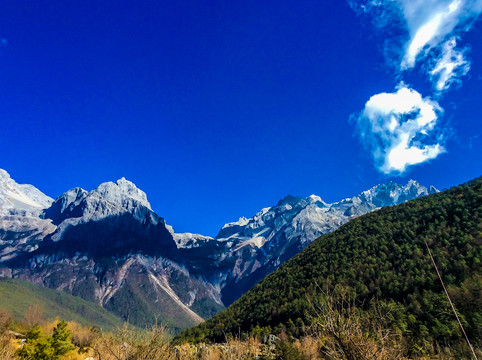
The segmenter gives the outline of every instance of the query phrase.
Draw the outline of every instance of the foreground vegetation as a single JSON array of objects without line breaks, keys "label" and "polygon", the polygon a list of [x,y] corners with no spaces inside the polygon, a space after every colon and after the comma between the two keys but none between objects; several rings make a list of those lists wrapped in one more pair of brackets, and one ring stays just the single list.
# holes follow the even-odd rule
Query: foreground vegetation
[{"label": "foreground vegetation", "polygon": [[[97,326],[84,326],[76,322],[44,321],[38,306],[30,306],[20,321],[14,321],[8,312],[0,310],[0,359],[18,359],[179,360],[188,359],[233,360],[237,359],[292,360],[344,359],[348,360],[429,359],[468,359],[482,356],[482,271],[482,178],[470,183],[398,206],[382,209],[352,221],[331,234],[323,236],[256,286],[231,306],[211,319],[172,338],[163,326],[157,326],[144,330],[124,324],[111,331],[103,331]],[[473,346],[475,355],[467,344],[429,256],[427,246],[431,249],[459,317]]]},{"label": "foreground vegetation", "polygon": [[[304,333],[295,338],[283,332],[276,336],[258,328],[248,336],[234,338],[228,336],[223,343],[199,344],[172,344],[172,338],[163,326],[154,326],[147,331],[125,324],[113,331],[104,333],[95,327],[86,327],[74,322],[56,321],[46,322],[27,313],[21,322],[15,323],[7,312],[0,310],[0,360],[26,359],[35,360],[141,360],[251,360],[306,360],[337,359],[358,360],[370,359],[375,360],[408,359],[404,355],[406,342],[401,334],[392,332],[384,327],[387,319],[383,309],[372,309],[377,312],[376,317],[366,317],[367,311],[362,311],[346,298],[344,302],[333,302],[332,297],[325,297],[321,302],[313,303],[314,311],[319,313],[312,320],[313,326],[304,328]],[[433,347],[423,355],[411,357],[410,359],[458,359],[470,358],[470,353],[465,348]],[[18,331],[11,331],[12,327]],[[478,357],[482,355],[478,350]]]}]

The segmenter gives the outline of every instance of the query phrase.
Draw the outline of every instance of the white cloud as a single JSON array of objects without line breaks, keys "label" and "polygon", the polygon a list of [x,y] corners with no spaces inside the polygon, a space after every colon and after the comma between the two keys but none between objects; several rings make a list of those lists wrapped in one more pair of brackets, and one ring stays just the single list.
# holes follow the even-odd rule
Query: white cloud
[{"label": "white cloud", "polygon": [[452,33],[457,25],[467,19],[466,13],[468,4],[463,0],[453,0],[449,1],[443,0],[399,0],[408,27],[410,38],[406,46],[405,53],[401,63],[402,70],[414,67],[418,57],[425,57],[429,52],[429,50],[439,45],[448,34]]},{"label": "white cloud", "polygon": [[460,81],[459,78],[467,74],[470,69],[470,64],[464,57],[464,51],[459,51],[454,49],[456,45],[456,39],[452,38],[444,43],[439,57],[436,61],[434,68],[429,73],[432,80],[437,82],[434,84],[436,91],[440,92],[449,88],[452,83]]},{"label": "white cloud", "polygon": [[[471,26],[482,12],[482,0],[364,0],[348,0],[352,7],[372,16],[378,27],[399,26],[405,27],[408,34],[401,48],[396,50],[400,55],[397,66],[402,72],[413,68],[419,63],[428,59],[430,63],[434,63],[433,57],[441,53],[445,53],[443,49],[449,49],[455,57],[452,62],[446,61],[449,57],[445,57],[444,66],[437,62],[434,69],[428,69],[428,74],[431,79],[440,82],[434,86],[440,91],[448,89],[451,83],[455,82],[456,77],[465,74],[464,69],[469,69],[459,64],[469,64],[464,58],[464,51],[455,50],[456,43],[454,40],[464,32],[470,30]],[[449,71],[452,63],[459,71]],[[439,75],[435,77],[431,74],[434,70]],[[447,81],[443,81],[443,76],[448,76]],[[390,49],[389,53],[393,53],[394,49]],[[440,70],[444,67],[445,71]],[[438,68],[439,64],[442,68]]]},{"label": "white cloud", "polygon": [[[482,0],[347,0],[354,10],[369,15],[378,29],[383,28],[386,42],[390,47],[384,52],[391,55],[388,59],[398,70],[396,76],[400,79],[408,71],[419,65],[433,83],[434,95],[438,97],[455,83],[460,82],[460,78],[468,73],[471,64],[465,57],[467,49],[457,49],[457,43],[464,32],[469,31],[482,12]],[[382,93],[372,96],[365,105],[365,109],[357,119],[358,130],[366,146],[372,151],[377,168],[384,173],[403,173],[412,165],[420,164],[435,158],[445,151],[442,138],[436,138],[439,117],[442,110],[436,101],[421,96],[417,91],[409,88],[402,81],[394,93]],[[400,30],[406,30],[405,36],[400,34]]]},{"label": "white cloud", "polygon": [[437,143],[433,143],[433,136],[429,136],[434,129],[442,110],[436,101],[421,96],[418,92],[401,83],[395,93],[382,93],[372,96],[367,102],[363,111],[357,119],[358,128],[363,139],[368,148],[372,151],[376,165],[384,174],[395,173],[401,174],[406,171],[409,166],[419,164],[435,158],[446,150],[437,138]]}]

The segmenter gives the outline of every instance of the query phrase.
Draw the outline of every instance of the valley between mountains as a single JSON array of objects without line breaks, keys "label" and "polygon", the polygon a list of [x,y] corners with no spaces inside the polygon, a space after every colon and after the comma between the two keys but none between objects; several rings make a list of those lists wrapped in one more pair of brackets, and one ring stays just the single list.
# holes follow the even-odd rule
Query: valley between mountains
[{"label": "valley between mountains", "polygon": [[320,236],[333,231],[354,218],[386,206],[397,205],[416,198],[439,192],[432,186],[427,188],[412,180],[403,186],[392,182],[378,185],[357,195],[329,204],[314,194],[305,198],[287,196],[273,206],[264,208],[250,218],[242,217],[237,221],[225,224],[215,238],[191,233],[178,233],[152,209],[145,193],[125,178],[101,184],[91,191],[75,187],[52,200],[32,185],[19,184],[4,170],[0,170],[0,277],[22,279],[96,303],[125,320],[140,326],[162,322],[176,333],[211,317],[235,301],[261,280]]}]

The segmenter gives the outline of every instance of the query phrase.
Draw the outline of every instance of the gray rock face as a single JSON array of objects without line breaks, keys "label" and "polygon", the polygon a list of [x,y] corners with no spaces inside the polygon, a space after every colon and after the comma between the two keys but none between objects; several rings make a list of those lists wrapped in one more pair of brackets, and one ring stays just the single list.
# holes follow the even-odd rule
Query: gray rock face
[{"label": "gray rock face", "polygon": [[216,264],[212,273],[205,273],[212,283],[221,289],[224,304],[229,305],[263,278],[320,236],[333,231],[351,219],[384,206],[396,205],[415,198],[437,192],[436,188],[432,187],[428,189],[411,179],[405,186],[400,185],[393,182],[376,186],[356,196],[330,204],[326,203],[319,196],[313,195],[306,198],[288,196],[278,202],[276,206],[263,209],[251,218],[242,217],[236,222],[229,223],[223,226],[215,240],[223,244],[216,257],[212,255]]},{"label": "gray rock face", "polygon": [[121,316],[142,326],[154,320],[155,316],[179,329],[192,325],[212,315],[241,296],[260,280],[321,235],[333,231],[351,219],[384,206],[390,206],[438,191],[434,187],[426,188],[411,179],[405,187],[392,182],[376,186],[356,196],[330,204],[313,194],[305,198],[287,196],[274,206],[263,209],[250,218],[243,217],[222,227],[215,238],[190,233],[176,234],[170,226],[152,210],[146,194],[125,178],[102,184],[92,191],[74,188],[61,195],[54,201],[31,185],[19,185],[4,171],[0,169],[0,276],[19,277],[95,301]]},{"label": "gray rock face", "polygon": [[[174,259],[178,257],[176,244],[163,219],[153,212],[145,194],[131,182],[123,178],[115,182],[106,182],[90,192],[80,188],[71,189],[56,199],[40,204],[47,205],[45,209],[19,196],[14,199],[23,199],[22,203],[10,201],[9,213],[18,214],[0,216],[0,276],[18,277],[97,302],[125,319],[142,326],[155,321],[156,317],[162,322],[169,323],[171,328],[180,330],[198,323],[223,308],[218,290],[204,280],[192,277],[186,267]],[[9,195],[8,199],[12,198],[11,181],[3,192]],[[26,208],[25,203],[33,206],[34,210],[18,215]]]},{"label": "gray rock face", "polygon": [[52,224],[50,220],[42,220],[39,217],[43,210],[51,205],[53,200],[32,185],[24,184],[19,184],[14,180],[10,176],[5,170],[0,169],[0,263],[13,258],[20,252],[35,250],[40,242],[49,234],[55,231],[56,227]]},{"label": "gray rock face", "polygon": [[81,222],[92,221],[96,221],[110,216],[114,216],[125,213],[131,213],[143,222],[146,211],[153,213],[145,193],[139,189],[131,182],[123,178],[114,183],[112,182],[107,182],[100,185],[95,189],[89,192],[80,188],[74,188],[59,196],[52,205],[52,206],[45,210],[44,217],[52,219],[56,225],[67,219],[77,219]]},{"label": "gray rock face", "polygon": [[12,215],[6,215],[4,216],[0,216],[0,267],[2,262],[13,259],[19,254],[36,250],[44,238],[56,230],[56,226],[52,224],[50,220],[44,220],[36,217]]}]

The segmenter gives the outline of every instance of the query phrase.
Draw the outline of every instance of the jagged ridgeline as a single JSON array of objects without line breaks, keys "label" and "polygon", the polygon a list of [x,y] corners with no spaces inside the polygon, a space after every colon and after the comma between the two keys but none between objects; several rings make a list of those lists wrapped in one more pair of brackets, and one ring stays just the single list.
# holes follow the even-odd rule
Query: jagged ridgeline
[{"label": "jagged ridgeline", "polygon": [[443,344],[459,341],[463,336],[448,302],[426,248],[425,241],[429,244],[442,276],[468,335],[474,341],[482,338],[482,304],[480,295],[482,287],[481,261],[482,257],[482,177],[468,183],[436,194],[410,201],[401,205],[383,208],[355,219],[330,234],[321,236],[300,253],[264,279],[232,305],[211,319],[178,335],[176,342],[223,341],[229,333],[235,336],[268,326],[273,333],[284,330],[292,334],[301,334],[303,325],[309,325],[317,298],[329,296],[336,297],[341,287],[352,299],[356,296],[356,304],[363,311],[368,312],[376,303],[379,308],[389,309],[384,316],[390,328],[396,330],[412,342],[437,342]]}]

